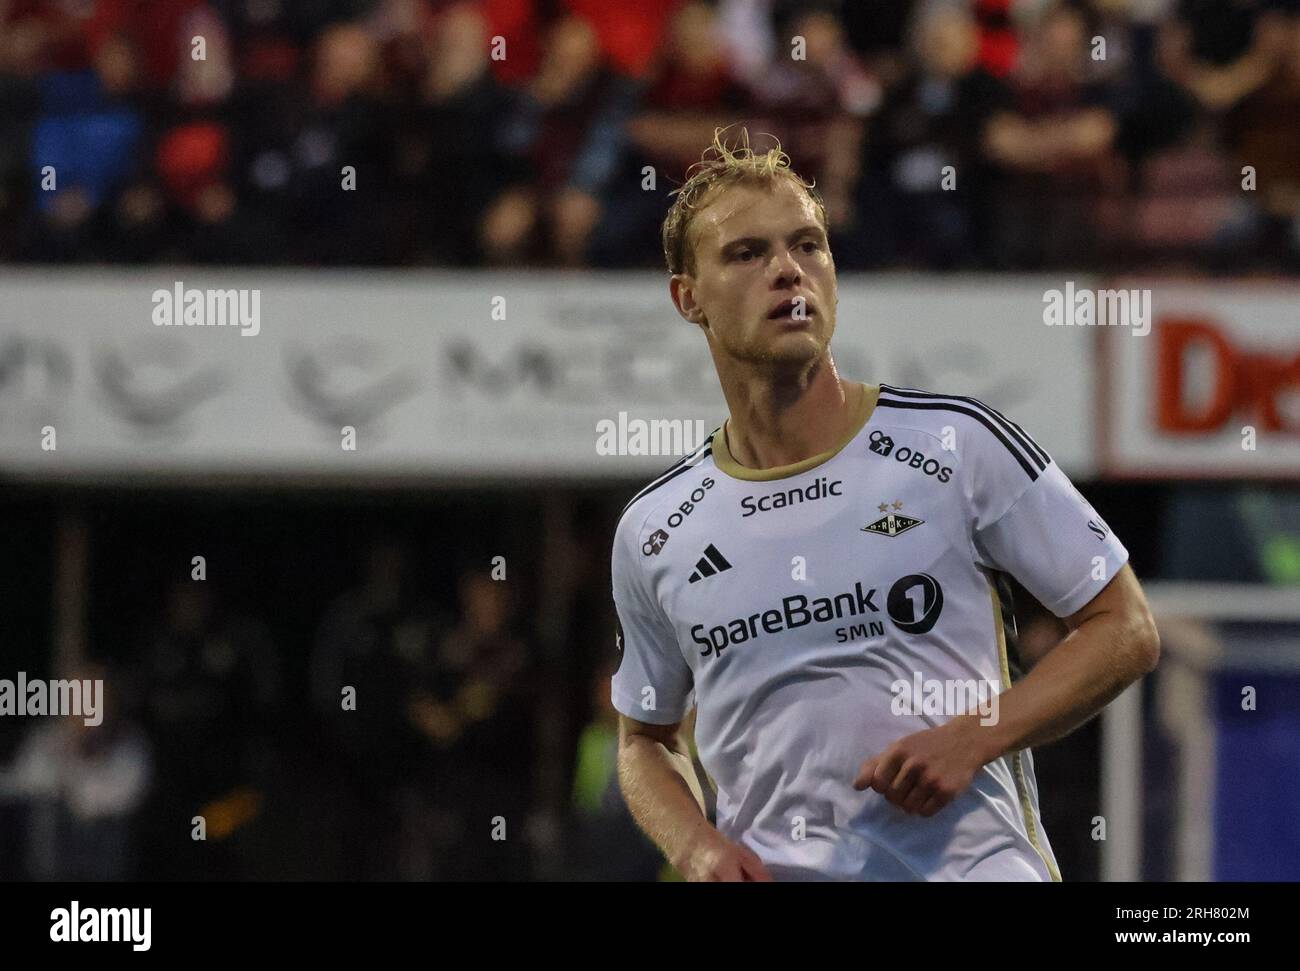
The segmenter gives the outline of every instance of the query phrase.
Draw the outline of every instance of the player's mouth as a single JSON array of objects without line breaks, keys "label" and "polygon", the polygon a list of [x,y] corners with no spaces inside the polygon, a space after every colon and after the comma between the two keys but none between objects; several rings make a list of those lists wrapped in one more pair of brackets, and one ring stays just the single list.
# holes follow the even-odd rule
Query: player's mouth
[{"label": "player's mouth", "polygon": [[805,298],[798,299],[787,299],[773,307],[767,316],[768,320],[798,324],[803,323],[815,316],[816,312],[815,306]]}]

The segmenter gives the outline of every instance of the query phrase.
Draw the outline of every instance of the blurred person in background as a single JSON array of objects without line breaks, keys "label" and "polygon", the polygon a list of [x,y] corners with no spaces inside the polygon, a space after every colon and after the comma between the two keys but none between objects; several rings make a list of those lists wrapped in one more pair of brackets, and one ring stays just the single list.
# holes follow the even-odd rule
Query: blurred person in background
[{"label": "blurred person in background", "polygon": [[[243,810],[255,802],[270,766],[280,695],[275,646],[264,624],[225,605],[211,582],[186,579],[171,584],[162,616],[142,638],[145,648],[134,677],[143,696],[145,725],[155,749],[159,781],[147,810],[148,879],[234,878],[239,872],[239,854],[227,838],[253,815]],[[206,844],[192,839],[193,816],[210,816]]]},{"label": "blurred person in background", "polygon": [[1075,265],[1098,260],[1094,214],[1097,196],[1122,184],[1113,151],[1119,127],[1110,89],[1096,70],[1090,53],[1100,22],[1085,3],[1057,2],[1048,7],[1029,27],[1020,64],[1011,79],[1015,97],[1014,110],[999,112],[990,124],[986,140],[988,154],[1006,173],[998,197],[994,253],[999,269],[1037,269],[1047,265]]},{"label": "blurred person in background", "polygon": [[37,189],[29,175],[29,162],[33,127],[41,106],[39,80],[42,47],[45,41],[45,30],[39,22],[34,20],[5,24],[0,16],[0,259],[16,260],[20,228],[25,212],[29,211]]},{"label": "blurred person in background", "polygon": [[[850,48],[835,2],[821,2],[780,9],[774,25],[777,35],[776,57],[754,92],[759,113],[770,113],[783,129],[788,144],[804,161],[805,171],[814,179],[824,201],[830,222],[840,234],[854,231],[858,218],[851,194],[859,173],[865,121],[881,106],[882,86]],[[792,39],[801,38],[801,57],[793,57]]]},{"label": "blurred person in background", "polygon": [[[984,147],[991,121],[1012,106],[1009,88],[979,65],[977,22],[965,3],[940,2],[920,5],[910,35],[914,59],[905,76],[889,93],[871,128],[859,200],[869,231],[859,243],[865,264],[893,263],[939,269],[967,266],[989,257],[988,197],[995,181]],[[952,166],[953,188],[947,188],[944,166]]]},{"label": "blurred person in background", "polygon": [[506,189],[491,203],[482,225],[481,242],[490,263],[505,264],[525,260],[563,266],[586,265],[592,237],[604,211],[604,202],[626,141],[626,122],[640,104],[648,68],[676,0],[660,0],[631,7],[601,5],[590,0],[568,0],[558,17],[545,26],[539,68],[527,85],[515,91],[515,103],[504,124],[499,145],[507,164],[525,180]]},{"label": "blurred person in background", "polygon": [[1218,265],[1225,269],[1263,269],[1292,272],[1300,268],[1300,96],[1300,11],[1295,4],[1240,3],[1215,5],[1187,1],[1180,5],[1180,17],[1166,24],[1161,39],[1162,65],[1169,76],[1186,90],[1203,112],[1221,127],[1223,147],[1232,155],[1231,178],[1235,184],[1245,166],[1254,168],[1257,189],[1236,197],[1233,213],[1220,230],[1216,243]]},{"label": "blurred person in background", "polygon": [[[697,145],[719,125],[728,124],[738,112],[746,112],[751,102],[747,88],[740,82],[726,38],[721,34],[714,5],[703,1],[683,4],[672,17],[662,49],[651,70],[640,108],[627,124],[628,143],[620,160],[618,176],[611,180],[610,195],[589,249],[595,266],[610,267],[656,263],[661,256],[653,238],[671,187],[660,178],[665,173],[684,170],[697,152]],[[644,188],[646,164],[655,170],[655,188]]]},{"label": "blurred person in background", "polygon": [[[391,228],[395,206],[390,194],[392,161],[390,134],[394,120],[378,89],[379,47],[364,23],[343,23],[327,27],[313,46],[310,79],[306,96],[293,99],[287,119],[279,119],[283,134],[279,143],[292,172],[286,183],[290,237],[304,248],[303,257],[308,263],[365,265],[391,263],[395,258]],[[345,188],[346,166],[355,168],[354,188]]]},{"label": "blurred person in background", "polygon": [[[1267,268],[1290,273],[1300,272],[1300,12],[1294,11],[1279,23],[1270,41],[1275,52],[1268,73],[1254,90],[1244,96],[1228,113],[1225,122],[1225,141],[1233,156],[1236,174],[1247,164],[1255,170],[1258,188],[1256,201],[1259,217],[1252,236]],[[1238,239],[1224,240],[1228,249],[1238,244]]]},{"label": "blurred person in background", "polygon": [[18,247],[20,258],[56,262],[94,258],[102,252],[107,241],[95,233],[95,216],[109,202],[121,184],[142,168],[146,115],[133,96],[140,82],[139,50],[126,34],[111,34],[100,43],[92,56],[92,69],[49,73],[41,78],[41,108],[32,133],[28,175],[34,185],[35,213]]},{"label": "blurred person in background", "polygon": [[[743,110],[746,124],[775,134],[805,161],[805,169],[823,196],[839,243],[843,243],[846,267],[856,262],[855,233],[871,234],[871,227],[859,224],[859,207],[853,193],[859,179],[865,122],[879,107],[884,87],[853,48],[844,24],[845,5],[836,2],[792,3],[781,0],[723,1],[710,27],[717,39],[712,42],[726,56],[729,75],[741,85],[743,100],[732,98],[729,115],[713,127],[737,123],[737,110]],[[670,129],[674,145],[673,172],[691,163],[690,137],[696,146],[712,135],[696,126]]]},{"label": "blurred person in background", "polygon": [[971,0],[970,6],[975,16],[978,30],[978,61],[982,69],[999,78],[1006,78],[1013,73],[1021,58],[1023,43],[1022,33],[1016,18],[1022,12],[1022,5],[1015,0]]},{"label": "blurred person in background", "polygon": [[401,873],[402,792],[423,759],[422,736],[408,711],[436,662],[437,638],[446,621],[419,588],[409,548],[392,534],[376,534],[365,555],[360,585],[340,595],[327,609],[317,633],[310,664],[311,699],[320,723],[328,760],[341,768],[338,809],[348,817],[345,854],[350,860],[349,871],[358,879],[395,880]]},{"label": "blurred person in background", "polygon": [[[1173,147],[1184,141],[1194,128],[1196,109],[1192,98],[1163,71],[1159,51],[1162,19],[1169,5],[1165,0],[1149,3],[1139,0],[1097,0],[1096,35],[1088,42],[1093,45],[1097,36],[1104,40],[1105,59],[1091,61],[1090,68],[1095,79],[1107,87],[1118,122],[1116,149],[1130,163],[1130,181],[1140,182],[1140,164],[1153,154]],[[1132,219],[1131,205],[1125,204],[1120,220]]]},{"label": "blurred person in background", "polygon": [[[225,102],[217,101],[186,119],[200,178],[187,179],[193,191],[178,198],[191,218],[194,259],[205,262],[373,265],[396,262],[398,235],[393,233],[392,162],[394,119],[382,90],[381,47],[368,25],[357,20],[323,23],[317,32],[300,41],[288,22],[240,24],[244,47],[235,49],[240,68],[236,85]],[[221,137],[220,150],[203,150],[196,140]]]},{"label": "blurred person in background", "polygon": [[249,91],[239,89],[233,32],[212,8],[204,6],[193,10],[183,23],[185,38],[203,37],[203,57],[183,57],[176,73],[170,107],[158,125],[153,169],[157,177],[156,186],[132,186],[132,207],[123,213],[124,228],[149,228],[157,222],[153,217],[154,195],[161,191],[166,215],[176,224],[177,250],[167,258],[196,263],[232,265],[275,262],[294,252],[273,220],[250,203],[237,181],[243,139],[248,135],[246,114],[251,100]]},{"label": "blurred person in background", "polygon": [[136,820],[152,782],[153,769],[150,743],[134,720],[123,711],[114,671],[92,663],[73,673],[70,678],[102,682],[99,704],[100,724],[87,725],[85,717],[73,714],[29,719],[29,729],[9,770],[0,770],[0,800],[13,800],[22,804],[24,861],[27,879],[47,881],[121,881],[135,877],[137,846]]},{"label": "blurred person in background", "polygon": [[511,182],[523,182],[527,177],[522,162],[503,163],[499,146],[501,123],[511,105],[511,95],[490,70],[488,23],[476,4],[458,2],[441,12],[420,34],[422,45],[427,36],[427,47],[413,104],[401,116],[394,163],[398,197],[402,198],[401,219],[403,251],[413,263],[465,266],[480,265],[485,258],[479,231],[489,203]]},{"label": "blurred person in background", "polygon": [[1166,20],[1161,31],[1159,55],[1164,72],[1191,93],[1207,113],[1217,113],[1226,110],[1266,82],[1286,53],[1288,21],[1296,6],[1291,0],[1181,0],[1174,5],[1174,15]]},{"label": "blurred person in background", "polygon": [[[578,746],[572,798],[573,819],[571,872],[573,879],[601,881],[644,882],[681,879],[637,825],[623,796],[617,774],[618,742],[618,712],[612,705],[608,688],[616,666],[606,660],[591,684],[595,715],[582,732]],[[711,821],[716,816],[716,795],[699,760],[694,740],[694,714],[685,723],[684,734],[691,739],[690,752],[697,778],[701,780],[706,814]]]},{"label": "blurred person in background", "polygon": [[527,880],[531,867],[528,822],[535,803],[537,763],[535,697],[536,672],[528,643],[514,630],[514,607],[509,587],[476,567],[461,570],[458,581],[459,615],[456,624],[439,638],[435,658],[411,694],[404,712],[424,742],[418,770],[404,792],[403,875],[406,879]]}]

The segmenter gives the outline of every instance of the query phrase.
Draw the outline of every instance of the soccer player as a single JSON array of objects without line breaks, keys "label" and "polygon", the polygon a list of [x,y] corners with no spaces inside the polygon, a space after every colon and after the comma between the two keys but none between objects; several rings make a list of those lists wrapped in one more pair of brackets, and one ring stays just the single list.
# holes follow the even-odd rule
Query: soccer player
[{"label": "soccer player", "polygon": [[[1060,880],[1042,822],[1030,748],[1072,732],[1157,663],[1159,638],[1123,545],[1047,454],[1019,425],[975,398],[849,381],[839,376],[829,348],[836,324],[837,284],[823,204],[781,151],[726,146],[717,135],[676,195],[662,232],[674,306],[708,343],[730,415],[702,447],[650,483],[625,508],[616,531],[611,563],[620,655],[611,697],[620,714],[619,778],[632,815],[680,873],[690,880]],[[1013,617],[1004,594],[1008,573],[1069,626],[1070,634],[1013,685],[1006,636]],[[698,756],[717,789],[716,827],[710,826],[681,725],[694,705]]]}]

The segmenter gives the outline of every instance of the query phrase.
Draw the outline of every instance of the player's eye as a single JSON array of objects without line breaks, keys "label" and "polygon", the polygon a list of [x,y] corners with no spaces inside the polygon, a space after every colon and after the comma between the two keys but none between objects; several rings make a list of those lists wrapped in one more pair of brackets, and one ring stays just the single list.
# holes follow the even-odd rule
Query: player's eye
[{"label": "player's eye", "polygon": [[753,256],[753,251],[749,249],[745,249],[737,252],[734,256],[734,258],[742,262],[750,262],[749,258]]},{"label": "player's eye", "polygon": [[801,245],[804,249],[805,252],[812,252],[820,248],[820,246],[815,240],[806,240]]}]

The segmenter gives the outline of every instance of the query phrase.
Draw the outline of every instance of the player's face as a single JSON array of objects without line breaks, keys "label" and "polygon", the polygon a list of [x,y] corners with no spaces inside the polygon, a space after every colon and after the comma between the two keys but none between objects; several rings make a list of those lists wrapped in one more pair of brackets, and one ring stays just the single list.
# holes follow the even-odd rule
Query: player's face
[{"label": "player's face", "polygon": [[824,355],[834,331],[837,290],[835,268],[815,204],[804,190],[784,178],[770,186],[740,184],[724,189],[698,213],[690,231],[696,234],[696,274],[683,276],[676,293],[684,316],[704,325],[715,351],[746,362],[799,366]]}]

